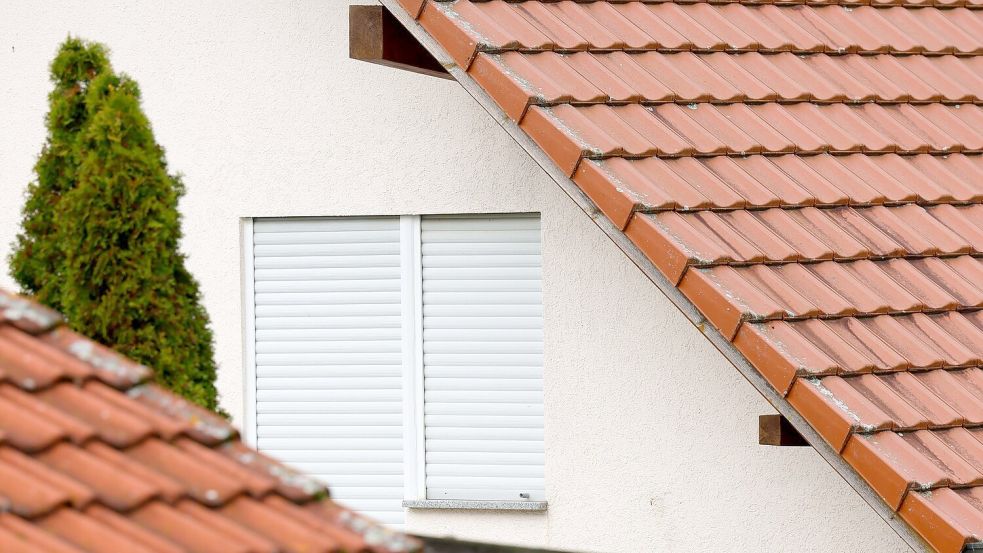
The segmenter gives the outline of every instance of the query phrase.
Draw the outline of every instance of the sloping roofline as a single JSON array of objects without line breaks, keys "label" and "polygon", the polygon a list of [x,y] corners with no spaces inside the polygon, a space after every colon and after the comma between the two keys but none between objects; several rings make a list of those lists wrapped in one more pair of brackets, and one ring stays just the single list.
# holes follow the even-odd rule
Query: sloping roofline
[{"label": "sloping roofline", "polygon": [[[519,126],[416,20],[398,0],[379,0],[413,35],[463,87],[478,103],[530,156],[590,218],[594,223],[642,272],[713,345],[780,414],[785,417],[821,456],[908,545],[917,550],[933,550],[924,540],[886,504],[873,489],[764,378],[737,349],[696,307],[610,219],[602,213],[580,188]],[[427,0],[407,0],[406,4],[416,5],[418,11]]]}]

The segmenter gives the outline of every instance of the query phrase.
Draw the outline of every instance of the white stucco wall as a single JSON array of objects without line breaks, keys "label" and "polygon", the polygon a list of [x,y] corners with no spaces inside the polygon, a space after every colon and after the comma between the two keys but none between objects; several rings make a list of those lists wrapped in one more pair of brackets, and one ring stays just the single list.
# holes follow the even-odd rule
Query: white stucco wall
[{"label": "white stucco wall", "polygon": [[[707,547],[743,551],[907,551],[906,547],[811,448],[768,448],[756,445],[756,416],[771,410],[752,388],[455,83],[347,60],[347,3],[342,1],[126,1],[110,2],[5,2],[0,8],[0,256],[5,259],[16,230],[22,194],[44,137],[48,62],[68,32],[110,45],[115,67],[136,77],[144,93],[144,104],[173,169],[184,173],[188,192],[182,203],[189,266],[201,283],[216,334],[222,404],[240,422],[243,414],[240,218],[257,216],[542,211],[546,340],[545,383],[548,511],[544,513],[415,511],[407,516],[410,530],[493,541],[607,552],[690,551]],[[14,286],[4,270],[0,286]]]}]

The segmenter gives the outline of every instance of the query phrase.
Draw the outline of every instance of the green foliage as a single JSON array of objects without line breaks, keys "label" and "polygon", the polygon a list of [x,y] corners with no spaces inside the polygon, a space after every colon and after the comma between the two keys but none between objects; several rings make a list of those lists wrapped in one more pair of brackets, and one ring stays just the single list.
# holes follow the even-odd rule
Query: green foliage
[{"label": "green foliage", "polygon": [[[46,236],[52,255],[31,268],[34,281],[20,281],[27,291],[46,290],[49,296],[43,301],[62,310],[71,327],[149,366],[154,367],[157,381],[192,401],[213,410],[217,408],[212,335],[196,282],[185,267],[185,257],[179,253],[180,221],[177,205],[184,188],[179,177],[168,173],[163,150],[156,142],[149,122],[141,108],[139,88],[128,76],[114,74],[106,63],[80,88],[85,97],[76,100],[71,123],[83,122],[70,136],[75,141],[61,168],[57,201],[38,197],[34,205],[54,206],[47,216],[52,228]],[[81,49],[105,61],[104,48],[69,40],[52,66],[54,72],[64,54]],[[14,258],[31,257],[31,248],[36,246],[26,226]],[[38,171],[38,184],[32,187],[32,196],[41,196],[53,187],[41,187],[45,176]],[[48,127],[61,109],[54,94]],[[47,151],[57,135],[52,130]],[[68,134],[67,125],[57,131]]]},{"label": "green foliage", "polygon": [[29,185],[27,198],[23,211],[22,232],[18,235],[10,261],[12,275],[26,292],[36,296],[41,302],[60,310],[60,292],[62,257],[56,234],[56,215],[59,203],[64,194],[74,187],[78,168],[77,145],[80,133],[87,120],[86,98],[89,82],[98,75],[111,70],[106,50],[100,45],[87,43],[70,37],[63,45],[50,67],[51,77],[54,87],[49,96],[50,109],[46,119],[48,138],[35,166],[37,180]]}]

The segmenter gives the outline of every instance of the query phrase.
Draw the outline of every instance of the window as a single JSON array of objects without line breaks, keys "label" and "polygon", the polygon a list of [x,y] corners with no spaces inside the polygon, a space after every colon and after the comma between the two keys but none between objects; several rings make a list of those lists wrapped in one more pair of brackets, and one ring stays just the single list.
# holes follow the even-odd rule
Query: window
[{"label": "window", "polygon": [[533,215],[259,219],[247,223],[247,367],[254,371],[247,379],[247,436],[258,448],[330,483],[334,498],[391,525],[403,523],[402,499],[507,501],[544,500],[542,370],[542,319],[539,216]]}]

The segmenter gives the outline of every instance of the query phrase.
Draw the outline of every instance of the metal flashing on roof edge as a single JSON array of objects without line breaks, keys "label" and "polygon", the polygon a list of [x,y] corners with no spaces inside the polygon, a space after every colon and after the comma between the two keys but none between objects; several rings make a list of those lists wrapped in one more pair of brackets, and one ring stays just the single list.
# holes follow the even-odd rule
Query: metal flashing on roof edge
[{"label": "metal flashing on roof edge", "polygon": [[[556,166],[553,162],[506,114],[495,102],[410,15],[405,12],[397,0],[379,0],[441,64],[485,110],[527,153],[660,290],[709,340],[778,412],[788,420],[792,425],[823,458],[897,534],[908,545],[917,551],[932,551],[925,541],[894,512],[877,494],[847,463],[762,376],[726,338],[703,316],[683,293],[659,271],[634,243],[604,215],[573,181]],[[983,549],[970,549],[980,544],[970,544],[965,550],[971,551]]]}]

